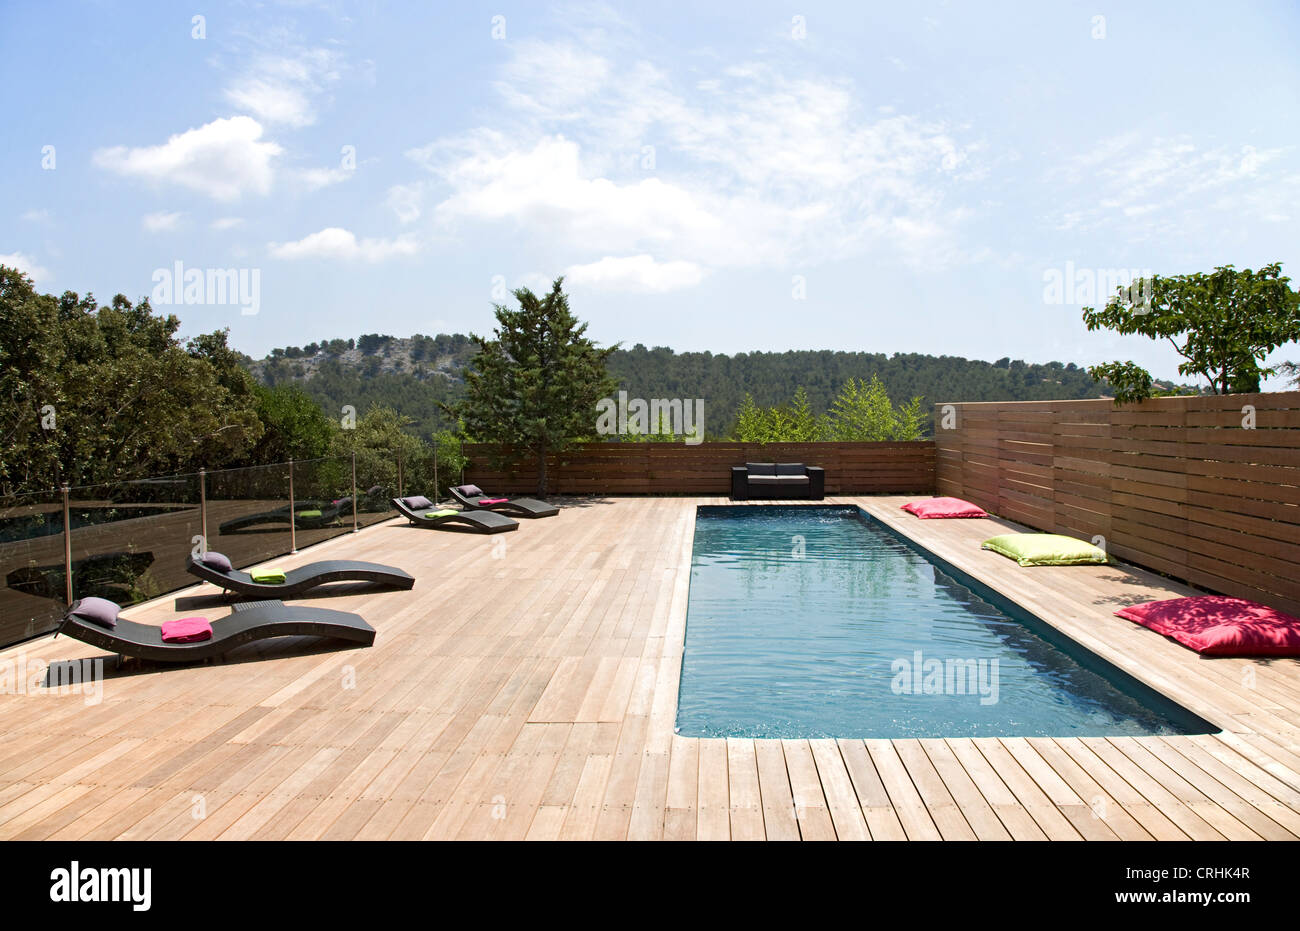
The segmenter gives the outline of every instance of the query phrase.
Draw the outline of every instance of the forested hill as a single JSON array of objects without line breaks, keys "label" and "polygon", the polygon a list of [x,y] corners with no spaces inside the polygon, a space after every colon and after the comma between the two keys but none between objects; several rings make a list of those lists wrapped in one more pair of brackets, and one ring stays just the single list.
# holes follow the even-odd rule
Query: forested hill
[{"label": "forested hill", "polygon": [[[846,379],[879,377],[896,403],[920,395],[926,405],[944,401],[1070,399],[1102,396],[1103,389],[1075,364],[1035,363],[1005,359],[993,363],[947,356],[829,351],[754,352],[731,355],[695,352],[677,353],[663,346],[649,349],[641,344],[614,352],[609,366],[631,398],[704,398],[708,435],[726,435],[746,392],[761,406],[787,403],[800,385],[805,388],[813,411],[825,410]],[[455,398],[463,388],[462,370],[473,356],[474,345],[463,335],[401,338],[369,334],[354,340],[339,340],[275,350],[265,360],[248,360],[249,368],[265,383],[297,382],[332,415],[349,403],[362,412],[375,403],[389,404],[415,421],[412,428],[423,436],[444,425],[437,403]]]}]

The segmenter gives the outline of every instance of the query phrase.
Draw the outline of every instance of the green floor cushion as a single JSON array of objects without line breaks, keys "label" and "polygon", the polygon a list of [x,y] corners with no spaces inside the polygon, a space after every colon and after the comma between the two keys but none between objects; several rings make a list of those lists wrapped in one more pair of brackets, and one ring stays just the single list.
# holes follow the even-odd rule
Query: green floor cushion
[{"label": "green floor cushion", "polygon": [[1063,535],[1040,533],[1012,533],[997,536],[984,542],[981,548],[993,551],[1015,560],[1022,566],[1092,564],[1106,564],[1109,559],[1103,550],[1089,543]]},{"label": "green floor cushion", "polygon": [[441,509],[441,510],[426,512],[424,515],[425,518],[439,518],[459,514],[460,512],[454,509]]},{"label": "green floor cushion", "polygon": [[283,584],[286,580],[286,576],[284,571],[280,569],[272,567],[268,568],[253,570],[249,574],[253,581],[262,584]]}]

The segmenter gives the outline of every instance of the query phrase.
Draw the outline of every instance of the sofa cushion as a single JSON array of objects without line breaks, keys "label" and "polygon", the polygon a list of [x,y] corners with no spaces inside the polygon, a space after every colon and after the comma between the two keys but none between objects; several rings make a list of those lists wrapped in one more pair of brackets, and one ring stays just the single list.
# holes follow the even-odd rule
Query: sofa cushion
[{"label": "sofa cushion", "polygon": [[808,485],[810,481],[807,475],[797,475],[779,474],[775,477],[778,484],[785,485]]},{"label": "sofa cushion", "polygon": [[806,466],[802,463],[776,463],[776,474],[780,476],[806,476]]},{"label": "sofa cushion", "polygon": [[757,475],[776,475],[776,463],[746,462],[746,468],[751,478]]},{"label": "sofa cushion", "polygon": [[760,474],[756,475],[751,473],[748,477],[748,483],[752,485],[777,485],[781,481],[779,476],[768,474]]}]

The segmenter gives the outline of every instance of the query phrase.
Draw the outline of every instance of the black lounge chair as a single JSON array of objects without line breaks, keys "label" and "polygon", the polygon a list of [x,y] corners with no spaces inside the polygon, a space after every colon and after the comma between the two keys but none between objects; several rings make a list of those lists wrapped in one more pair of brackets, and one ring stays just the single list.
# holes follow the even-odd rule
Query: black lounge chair
[{"label": "black lounge chair", "polygon": [[430,511],[424,508],[412,509],[403,498],[395,498],[390,501],[394,507],[414,525],[465,532],[482,533],[497,533],[517,530],[519,526],[518,522],[502,514],[483,510],[474,510],[452,511],[434,517],[426,516]]},{"label": "black lounge chair", "polygon": [[223,572],[189,556],[185,567],[189,573],[221,587],[224,591],[232,591],[240,594],[267,597],[294,597],[320,585],[341,581],[363,581],[400,589],[411,589],[416,581],[413,577],[398,568],[370,562],[343,560],[320,561],[286,571],[284,583],[264,583],[255,581],[248,573],[235,569]]},{"label": "black lounge chair", "polygon": [[231,615],[212,621],[213,635],[209,640],[191,643],[163,643],[160,628],[119,618],[114,629],[74,616],[75,603],[62,621],[57,632],[116,654],[160,662],[186,662],[204,660],[222,655],[240,645],[281,636],[312,636],[343,640],[366,646],[373,644],[377,632],[357,614],[303,605],[287,605],[277,600],[233,604]]},{"label": "black lounge chair", "polygon": [[[310,502],[302,502],[297,505],[293,515],[293,523],[297,529],[307,530],[324,528],[340,521],[343,516],[351,517],[352,505],[350,496],[325,505]],[[262,524],[288,524],[290,520],[290,508],[286,505],[269,511],[246,515],[226,521],[219,525],[219,533],[224,534],[236,533]],[[318,511],[318,514],[308,514],[303,512]]]},{"label": "black lounge chair", "polygon": [[[492,501],[494,496],[484,494],[474,486],[457,486],[450,489],[451,496],[467,510],[489,511],[529,518],[556,516],[559,512],[558,508],[546,502],[529,498],[510,498],[487,504],[481,503],[485,500]],[[475,489],[477,494],[468,494],[462,489]]]}]

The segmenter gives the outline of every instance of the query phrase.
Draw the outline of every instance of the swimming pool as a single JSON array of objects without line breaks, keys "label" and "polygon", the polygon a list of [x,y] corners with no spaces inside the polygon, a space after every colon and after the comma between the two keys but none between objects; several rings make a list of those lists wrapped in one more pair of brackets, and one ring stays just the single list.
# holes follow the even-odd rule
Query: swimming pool
[{"label": "swimming pool", "polygon": [[1206,733],[1218,729],[1067,638],[1042,621],[926,551],[854,506],[701,506],[697,511],[677,721],[677,733],[691,737],[887,738],[1022,736],[1101,736]]}]

